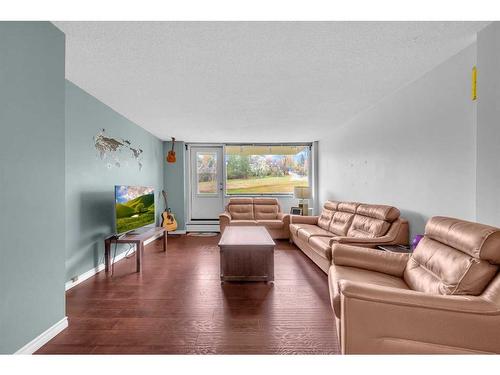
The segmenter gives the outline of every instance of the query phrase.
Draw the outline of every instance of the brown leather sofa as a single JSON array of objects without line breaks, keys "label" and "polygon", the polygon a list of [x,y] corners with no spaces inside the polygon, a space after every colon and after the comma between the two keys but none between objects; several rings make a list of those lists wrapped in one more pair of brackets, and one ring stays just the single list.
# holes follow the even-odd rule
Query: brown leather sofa
[{"label": "brown leather sofa", "polygon": [[333,263],[329,271],[329,283],[331,302],[335,315],[342,353],[350,354],[431,353],[500,353],[500,229],[484,225],[446,217],[433,217],[427,223],[424,237],[411,255],[386,252],[379,250],[337,244],[333,245]]},{"label": "brown leather sofa", "polygon": [[342,202],[326,201],[320,216],[301,216],[291,215],[290,220],[290,239],[327,274],[331,264],[332,256],[331,249],[332,245],[338,243],[355,245],[365,247],[374,247],[378,245],[399,244],[408,245],[409,237],[408,222],[400,217],[400,210],[391,206],[366,204],[351,202]]},{"label": "brown leather sofa", "polygon": [[274,198],[230,198],[230,202],[226,205],[225,212],[219,215],[220,223],[220,230],[222,234],[227,226],[265,226],[273,239],[289,239],[289,223],[290,215],[282,213],[278,200]]}]

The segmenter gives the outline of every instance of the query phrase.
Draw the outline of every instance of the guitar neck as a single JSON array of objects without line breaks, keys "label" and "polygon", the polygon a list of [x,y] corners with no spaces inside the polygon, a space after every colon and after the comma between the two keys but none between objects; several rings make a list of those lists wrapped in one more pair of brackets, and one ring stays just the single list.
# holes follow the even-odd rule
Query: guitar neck
[{"label": "guitar neck", "polygon": [[162,191],[162,194],[164,199],[165,207],[164,212],[168,212],[168,206],[167,195],[165,191]]}]

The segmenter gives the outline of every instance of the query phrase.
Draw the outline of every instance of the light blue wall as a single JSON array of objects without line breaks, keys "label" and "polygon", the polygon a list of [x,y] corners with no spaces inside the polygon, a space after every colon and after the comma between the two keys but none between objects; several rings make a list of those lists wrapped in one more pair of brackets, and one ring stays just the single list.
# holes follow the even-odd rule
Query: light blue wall
[{"label": "light blue wall", "polygon": [[[164,162],[164,185],[168,195],[168,203],[178,223],[178,230],[185,230],[186,215],[185,210],[185,201],[186,197],[185,186],[185,171],[184,167],[185,147],[185,143],[176,141],[174,148],[176,152],[176,163],[168,163]],[[165,157],[173,144],[169,141],[163,143],[163,156],[162,160],[165,160]],[[162,212],[164,208],[162,204],[161,208]]]},{"label": "light blue wall", "polygon": [[[67,80],[66,85],[66,209],[67,216],[66,231],[67,235],[66,246],[66,281],[89,270],[103,262],[103,239],[114,232],[114,185],[133,185],[154,186],[156,195],[157,215],[162,209],[160,195],[163,184],[163,146],[160,140],[113,110],[72,83]],[[140,171],[135,161],[129,160],[128,165],[107,167],[107,161],[100,159],[95,149],[93,137],[104,127],[108,136],[129,140],[143,150],[143,167]]]},{"label": "light blue wall", "polygon": [[65,217],[64,192],[64,59],[65,47],[64,34],[48,22],[0,22],[0,205],[1,209],[0,226],[0,353],[13,353],[65,317],[64,271]]}]

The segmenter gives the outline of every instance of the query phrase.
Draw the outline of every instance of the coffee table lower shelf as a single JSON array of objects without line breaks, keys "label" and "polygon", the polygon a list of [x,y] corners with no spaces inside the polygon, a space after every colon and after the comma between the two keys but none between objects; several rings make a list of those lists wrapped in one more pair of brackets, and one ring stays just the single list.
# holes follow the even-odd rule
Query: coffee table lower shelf
[{"label": "coffee table lower shelf", "polygon": [[237,246],[231,247],[220,248],[220,261],[221,273],[220,277],[222,282],[227,281],[263,281],[270,282],[274,281],[274,246],[268,247]]}]

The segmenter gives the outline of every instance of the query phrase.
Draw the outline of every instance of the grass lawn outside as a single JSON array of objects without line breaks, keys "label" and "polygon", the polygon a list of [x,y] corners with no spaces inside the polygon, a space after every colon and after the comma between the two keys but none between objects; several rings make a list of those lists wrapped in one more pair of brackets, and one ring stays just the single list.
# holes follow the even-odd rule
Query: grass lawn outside
[{"label": "grass lawn outside", "polygon": [[227,180],[226,191],[228,195],[243,194],[254,194],[277,193],[293,193],[294,187],[297,186],[307,186],[308,182],[308,177],[297,178],[289,175],[288,176],[278,177],[250,178],[252,179],[233,179]]}]

